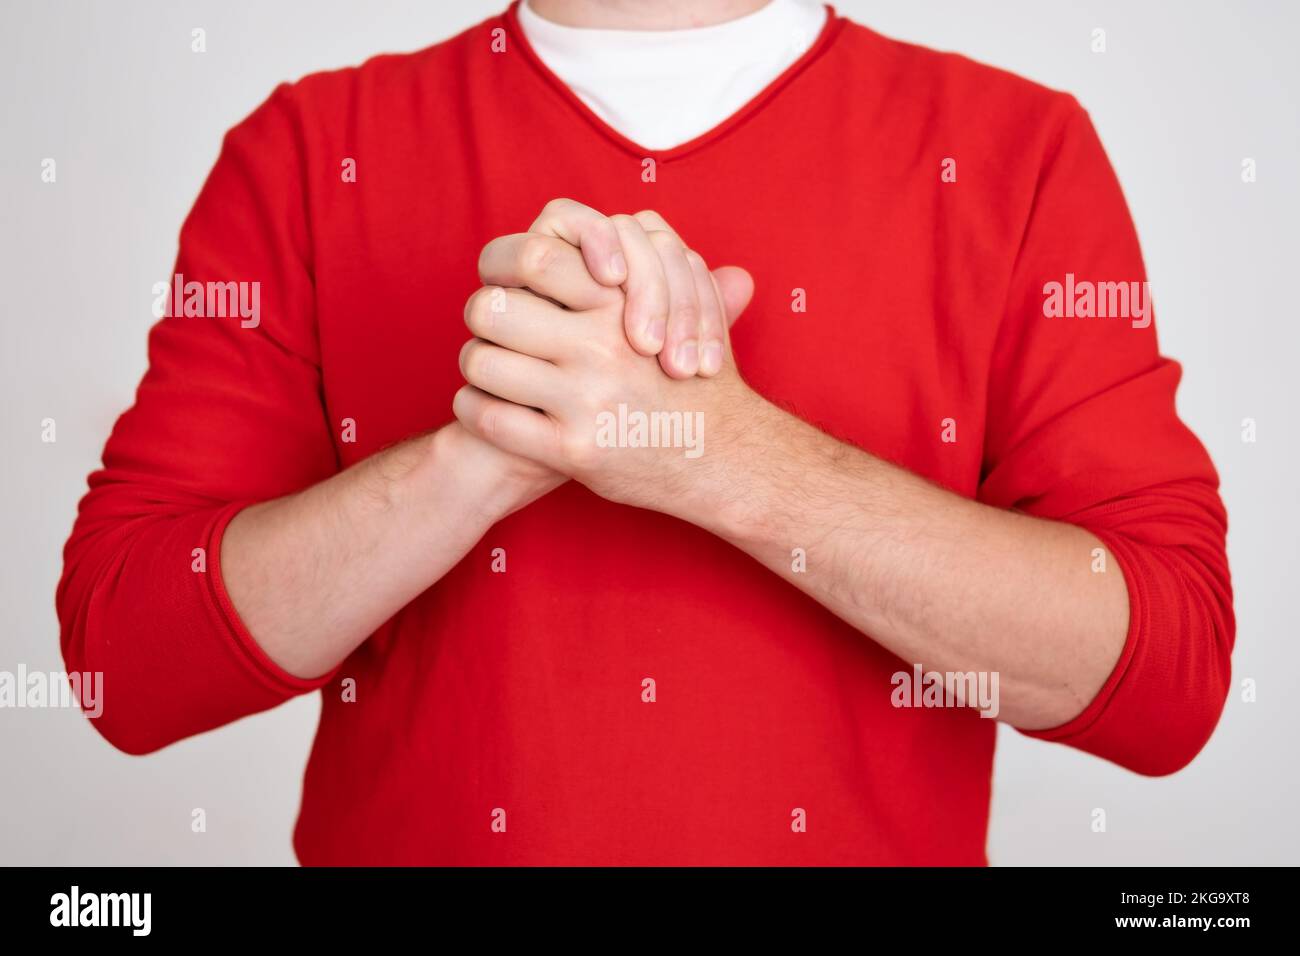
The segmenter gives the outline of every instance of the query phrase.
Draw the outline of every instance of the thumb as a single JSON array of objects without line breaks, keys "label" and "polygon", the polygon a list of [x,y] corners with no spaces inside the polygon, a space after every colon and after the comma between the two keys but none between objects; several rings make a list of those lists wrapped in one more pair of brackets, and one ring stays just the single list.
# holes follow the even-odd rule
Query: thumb
[{"label": "thumb", "polygon": [[754,281],[746,270],[737,266],[723,266],[711,271],[723,304],[727,326],[731,326],[750,303],[754,292]]}]

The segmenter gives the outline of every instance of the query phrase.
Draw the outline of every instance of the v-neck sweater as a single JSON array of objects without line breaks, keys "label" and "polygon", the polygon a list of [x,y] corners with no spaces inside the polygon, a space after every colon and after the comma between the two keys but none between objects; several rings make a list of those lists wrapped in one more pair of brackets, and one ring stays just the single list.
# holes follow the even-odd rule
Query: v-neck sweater
[{"label": "v-neck sweater", "polygon": [[984,864],[996,724],[969,707],[931,706],[896,683],[913,668],[724,541],[665,515],[610,503],[573,481],[494,526],[462,562],[395,615],[331,674],[303,681],[275,666],[240,619],[221,582],[221,534],[241,507],[303,489],[396,442],[448,422],[479,249],[492,237],[524,230],[549,199],[567,196],[609,213],[655,208],[713,265],[742,264],[756,277],[756,298],[732,330],[737,365],[752,387],[803,420],[968,498],[1087,528],[1105,543],[1114,561],[1089,573],[1123,573],[1131,603],[1131,627],[1115,673],[1074,721],[1036,734],[1152,775],[1183,767],[1207,741],[1225,701],[1234,628],[1218,479],[1206,452],[1174,411],[1179,365],[1158,352],[1154,323],[1133,312],[1146,273],[1119,185],[1087,114],[1072,97],[963,58],[888,39],[832,13],[814,44],[776,80],[719,126],[668,150],[647,150],[609,127],[537,59],[510,9],[436,46],[286,83],[232,131],[182,230],[175,272],[191,282],[260,282],[260,320],[166,316],[150,332],[149,365],[134,406],[117,421],[67,547],[58,603],[68,668],[104,672],[104,709],[94,726],[121,749],[140,754],[315,691],[323,700],[293,844],[302,863],[577,864]]}]

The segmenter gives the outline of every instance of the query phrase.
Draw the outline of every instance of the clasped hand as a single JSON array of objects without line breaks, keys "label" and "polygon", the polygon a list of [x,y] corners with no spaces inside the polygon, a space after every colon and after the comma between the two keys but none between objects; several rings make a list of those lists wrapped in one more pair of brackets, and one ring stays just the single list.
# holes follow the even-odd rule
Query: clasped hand
[{"label": "clasped hand", "polygon": [[465,321],[473,336],[460,351],[460,368],[468,384],[454,396],[453,414],[469,431],[503,452],[531,463],[546,490],[568,476],[609,500],[671,513],[702,496],[745,431],[755,396],[737,372],[727,329],[749,302],[754,286],[745,270],[728,266],[713,272],[655,212],[608,217],[576,202],[558,199],[549,204],[528,232],[500,237],[486,244],[479,259],[480,288],[466,301]]}]

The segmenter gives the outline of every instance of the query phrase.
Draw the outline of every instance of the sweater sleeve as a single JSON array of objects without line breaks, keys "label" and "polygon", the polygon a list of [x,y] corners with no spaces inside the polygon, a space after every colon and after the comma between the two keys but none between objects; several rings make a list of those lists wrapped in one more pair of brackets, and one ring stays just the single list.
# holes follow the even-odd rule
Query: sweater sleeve
[{"label": "sweater sleeve", "polygon": [[124,751],[139,754],[273,706],[330,679],[300,680],[273,664],[242,624],[224,590],[220,558],[223,530],[242,506],[299,490],[336,472],[339,466],[323,406],[300,140],[289,87],[283,86],[225,138],[219,158],[182,229],[176,271],[185,293],[150,330],[147,369],[133,405],[116,423],[64,549],[64,567],[56,598],[64,658],[70,671],[103,673],[103,711],[93,723],[108,740]]},{"label": "sweater sleeve", "polygon": [[[1073,721],[1027,735],[1065,743],[1146,775],[1170,774],[1188,764],[1205,744],[1218,721],[1230,684],[1230,657],[1235,631],[1231,585],[1225,550],[1226,514],[1218,494],[1218,476],[1204,448],[1177,416],[1174,394],[1181,374],[1179,364],[1160,355],[1144,287],[1146,277],[1136,234],[1118,183],[1087,114],[1074,101],[1045,160],[1016,262],[992,364],[980,501],[1078,525],[1098,537],[1114,558],[1103,573],[1123,573],[1130,601],[1130,628],[1118,663],[1094,700]],[[1089,312],[1124,313],[1121,317],[1079,317]],[[1125,283],[1130,294],[1126,309],[1121,288],[1106,283]]]}]

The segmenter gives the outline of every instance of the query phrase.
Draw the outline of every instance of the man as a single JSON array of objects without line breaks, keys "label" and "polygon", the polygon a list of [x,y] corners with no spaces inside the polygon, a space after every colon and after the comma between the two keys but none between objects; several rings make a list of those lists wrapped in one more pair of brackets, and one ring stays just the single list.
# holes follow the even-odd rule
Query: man
[{"label": "man", "polygon": [[69,668],[105,671],[108,690],[99,728],[118,747],[139,754],[317,689],[324,703],[294,842],[303,863],[588,864],[984,864],[995,720],[1153,775],[1177,771],[1203,747],[1224,705],[1234,627],[1216,472],[1173,408],[1179,366],[1158,355],[1138,244],[1121,193],[1087,116],[1073,99],[964,59],[899,43],[797,0],[714,0],[683,6],[625,0],[531,0],[438,46],[285,85],[233,131],[183,230],[176,273],[193,282],[259,282],[256,323],[174,312],[155,327],[137,404],[117,423],[69,543],[58,601]]}]

